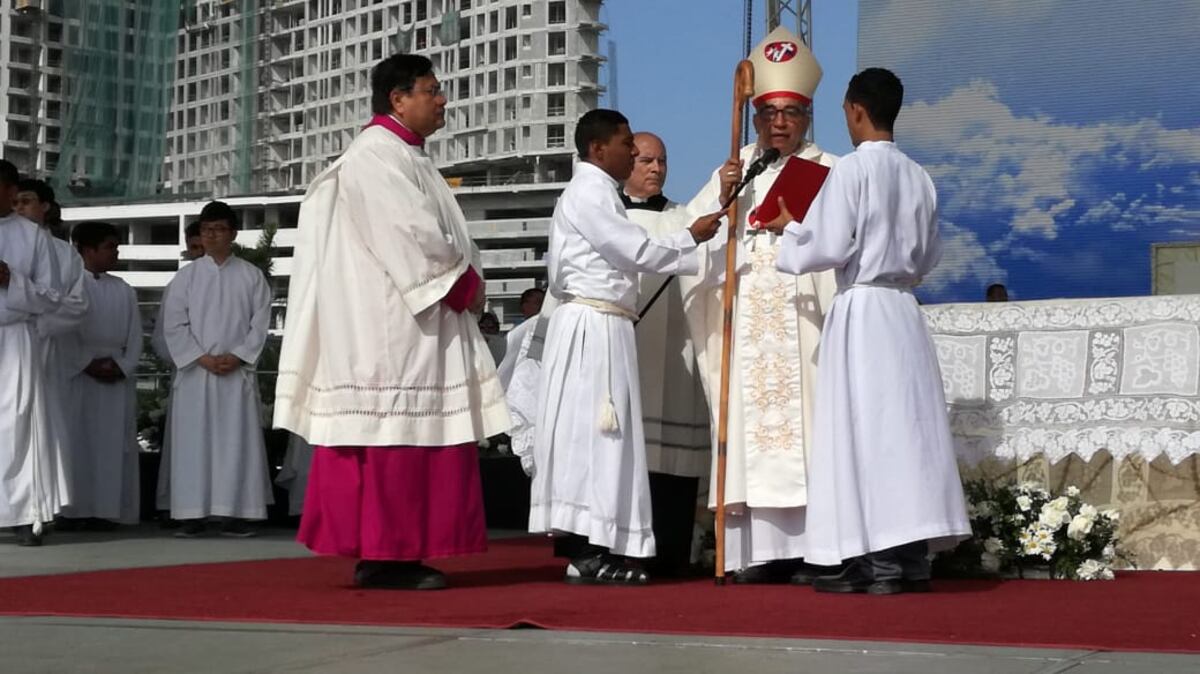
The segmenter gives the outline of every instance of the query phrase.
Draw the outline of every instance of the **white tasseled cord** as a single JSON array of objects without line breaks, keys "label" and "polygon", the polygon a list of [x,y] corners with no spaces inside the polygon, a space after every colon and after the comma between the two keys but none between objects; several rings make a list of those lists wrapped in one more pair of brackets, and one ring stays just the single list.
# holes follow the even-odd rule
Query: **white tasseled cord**
[{"label": "white tasseled cord", "polygon": [[601,406],[598,422],[600,431],[604,433],[619,433],[619,423],[611,393],[612,387],[612,370],[614,366],[611,345],[611,327],[606,317],[601,317],[604,323],[607,364],[605,401]]}]

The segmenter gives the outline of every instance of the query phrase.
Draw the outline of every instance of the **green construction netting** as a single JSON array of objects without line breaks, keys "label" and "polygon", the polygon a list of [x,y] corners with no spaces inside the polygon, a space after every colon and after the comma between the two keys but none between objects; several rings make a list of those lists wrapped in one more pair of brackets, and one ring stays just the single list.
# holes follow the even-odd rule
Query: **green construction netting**
[{"label": "green construction netting", "polygon": [[63,203],[93,198],[137,198],[157,194],[161,181],[181,4],[160,0],[132,3],[121,0],[91,0],[63,3],[63,17],[68,26],[78,26],[79,36],[64,46],[65,98],[63,132],[58,163],[51,180]]},{"label": "green construction netting", "polygon": [[234,159],[233,186],[234,193],[250,193],[255,188],[252,184],[254,151],[253,153],[256,102],[255,96],[258,24],[256,6],[258,0],[240,0],[242,20],[240,22],[241,31],[240,35],[241,45],[239,71],[239,95],[237,129],[237,147]]}]

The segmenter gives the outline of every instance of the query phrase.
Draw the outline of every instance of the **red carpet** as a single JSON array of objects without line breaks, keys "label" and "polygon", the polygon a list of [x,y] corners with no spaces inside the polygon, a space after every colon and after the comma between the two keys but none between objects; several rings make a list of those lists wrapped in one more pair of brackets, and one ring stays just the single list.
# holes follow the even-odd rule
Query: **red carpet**
[{"label": "red carpet", "polygon": [[0,579],[0,614],[459,627],[505,628],[524,625],[573,630],[905,641],[1120,650],[1200,652],[1200,572],[1145,572],[1121,574],[1115,582],[1017,581],[939,581],[933,594],[884,597],[822,595],[799,587],[734,586],[717,587],[709,580],[656,584],[646,588],[574,587],[561,583],[562,564],[553,558],[546,540],[526,539],[495,542],[487,555],[445,561],[438,565],[449,573],[453,589],[427,593],[360,591],[348,586],[354,562],[329,557],[195,565]]}]

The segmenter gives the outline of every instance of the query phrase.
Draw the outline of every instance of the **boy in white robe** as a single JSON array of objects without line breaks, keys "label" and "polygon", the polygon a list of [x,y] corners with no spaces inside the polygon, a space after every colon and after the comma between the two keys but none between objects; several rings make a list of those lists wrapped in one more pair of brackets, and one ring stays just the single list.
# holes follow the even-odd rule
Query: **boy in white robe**
[{"label": "boy in white robe", "polygon": [[105,222],[86,222],[75,226],[71,232],[88,274],[84,277],[90,305],[78,330],[72,334],[64,364],[69,374],[67,382],[68,412],[70,473],[72,502],[62,510],[65,518],[86,519],[87,529],[109,530],[117,523],[136,524],[139,517],[139,446],[136,439],[136,401],[135,372],[142,349],[142,324],[135,291],[123,280],[110,274],[119,259],[119,237],[116,228]]},{"label": "boy in white robe", "polygon": [[174,377],[169,425],[171,452],[170,506],[172,519],[187,520],[176,536],[193,538],[206,532],[206,518],[223,517],[220,534],[235,538],[255,535],[244,520],[265,520],[266,506],[272,502],[263,435],[259,391],[254,369],[267,338],[271,295],[266,278],[256,266],[231,254],[238,227],[237,214],[226,204],[215,200],[204,207],[199,218],[206,255],[180,270],[172,282],[164,311],[164,337],[177,371]]},{"label": "boy in white robe", "polygon": [[639,272],[695,274],[698,265],[694,252],[697,243],[712,238],[719,226],[721,212],[700,217],[687,229],[656,239],[628,219],[618,196],[618,182],[630,176],[637,153],[626,118],[616,111],[599,109],[586,113],[577,124],[575,143],[581,159],[553,214],[547,259],[549,292],[562,303],[551,313],[545,344],[536,424],[529,531],[574,534],[579,544],[560,548],[571,560],[566,571],[566,582],[644,584],[649,576],[631,559],[655,556],[634,333]]},{"label": "boy in white robe", "polygon": [[924,170],[895,147],[892,130],[903,100],[903,85],[889,70],[870,68],[851,78],[843,106],[855,152],[835,165],[802,223],[794,222],[780,199],[782,213],[769,227],[785,234],[777,265],[781,271],[794,274],[834,269],[839,292],[826,319],[821,339],[813,448],[811,452],[806,559],[822,565],[851,560],[841,574],[816,578],[813,589],[824,592],[886,594],[930,590],[928,553],[971,535],[950,432],[936,351],[912,289],[937,265],[941,252],[937,228],[936,190]]},{"label": "boy in white robe", "polygon": [[12,205],[17,191],[19,176],[15,166],[6,160],[0,160],[0,367],[5,383],[0,388],[0,529],[14,527],[18,545],[40,546],[42,525],[52,520],[69,498],[57,420],[50,412],[57,407],[46,387],[45,369],[41,361],[41,346],[33,324],[37,317],[58,310],[61,305],[61,295],[54,286],[50,243],[44,231],[35,223],[13,212]]}]

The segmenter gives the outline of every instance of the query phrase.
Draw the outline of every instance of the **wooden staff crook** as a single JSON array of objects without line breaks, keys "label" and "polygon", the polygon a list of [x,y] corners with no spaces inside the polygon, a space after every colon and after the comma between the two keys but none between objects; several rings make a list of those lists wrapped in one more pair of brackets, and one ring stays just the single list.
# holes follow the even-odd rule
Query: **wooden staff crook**
[{"label": "wooden staff crook", "polygon": [[[727,239],[725,253],[725,275],[723,295],[723,332],[719,405],[718,414],[715,533],[716,541],[715,581],[719,585],[725,584],[725,499],[729,406],[730,373],[733,338],[733,320],[734,302],[738,287],[737,266],[738,231],[740,223],[737,200],[733,199],[728,209]],[[736,67],[734,78],[730,160],[740,161],[741,141],[743,135],[744,111],[747,100],[753,97],[754,73],[752,62],[743,59]]]}]

